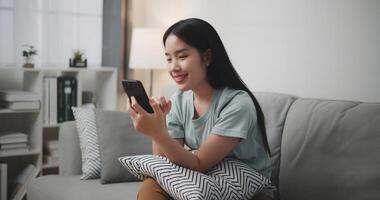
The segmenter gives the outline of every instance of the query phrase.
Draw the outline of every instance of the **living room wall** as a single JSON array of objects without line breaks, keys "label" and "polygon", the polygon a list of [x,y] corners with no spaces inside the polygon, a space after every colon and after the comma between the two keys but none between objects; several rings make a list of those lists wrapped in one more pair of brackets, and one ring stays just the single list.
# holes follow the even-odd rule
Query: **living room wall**
[{"label": "living room wall", "polygon": [[294,0],[281,1],[245,0],[232,1],[228,0],[194,0],[190,1],[182,0],[133,0],[132,9],[134,26],[151,27],[167,27],[180,19],[191,17],[198,17],[207,20],[216,28],[224,42],[233,64],[244,80],[253,91],[262,91],[288,93],[304,97],[312,97],[353,100],[375,102],[380,102],[380,93],[378,88],[380,84],[380,37],[380,22],[380,1],[370,0],[326,0],[316,1]]}]

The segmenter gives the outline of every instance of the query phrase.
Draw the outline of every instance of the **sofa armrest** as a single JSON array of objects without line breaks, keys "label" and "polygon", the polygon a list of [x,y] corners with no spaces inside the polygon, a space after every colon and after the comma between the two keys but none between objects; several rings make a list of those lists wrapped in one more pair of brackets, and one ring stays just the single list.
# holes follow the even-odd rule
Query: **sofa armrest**
[{"label": "sofa armrest", "polygon": [[81,157],[81,152],[79,144],[79,139],[76,128],[75,121],[64,122],[60,127],[59,132],[59,175],[77,175],[82,174],[81,165],[82,164]]}]

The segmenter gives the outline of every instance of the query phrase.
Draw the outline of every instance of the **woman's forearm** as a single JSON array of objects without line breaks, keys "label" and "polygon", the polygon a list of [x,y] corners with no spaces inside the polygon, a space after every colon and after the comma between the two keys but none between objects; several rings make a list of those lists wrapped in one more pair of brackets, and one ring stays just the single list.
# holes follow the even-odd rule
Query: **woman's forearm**
[{"label": "woman's forearm", "polygon": [[[166,156],[156,143],[156,141],[155,143],[153,139],[152,141],[152,154],[155,155],[165,156],[166,158]],[[184,148],[184,140],[185,139],[181,138],[176,139],[178,138],[174,139],[180,146]]]},{"label": "woman's forearm", "polygon": [[163,153],[155,142],[155,141],[152,140],[152,154],[155,155],[165,156],[165,154]]},{"label": "woman's forearm", "polygon": [[172,162],[176,164],[184,167],[190,169],[202,172],[203,172],[207,169],[202,169],[200,161],[198,157],[185,149],[181,144],[174,139],[171,138],[168,134],[169,133],[163,133],[165,134],[160,134],[152,140],[153,144]]}]

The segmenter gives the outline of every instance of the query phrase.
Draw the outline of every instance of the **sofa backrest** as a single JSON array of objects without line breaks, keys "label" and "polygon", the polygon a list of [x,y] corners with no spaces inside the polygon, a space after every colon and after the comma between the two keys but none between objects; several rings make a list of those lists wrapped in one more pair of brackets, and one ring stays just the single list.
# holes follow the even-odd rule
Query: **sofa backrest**
[{"label": "sofa backrest", "polygon": [[380,103],[364,103],[348,101],[339,101],[312,99],[298,99],[291,106],[286,119],[282,138],[279,183],[280,194],[282,200],[316,200],[343,199],[347,200],[354,199],[380,199]]},{"label": "sofa backrest", "polygon": [[[276,186],[278,181],[278,173],[282,135],[284,125],[287,113],[291,105],[297,98],[294,96],[285,94],[262,92],[255,92],[254,94],[260,104],[264,113],[269,145],[272,153],[272,160],[273,166],[272,181]],[[81,174],[81,156],[79,144],[79,139],[74,120],[63,123],[60,128],[59,138],[60,148],[60,166],[59,170],[61,175],[74,175]]]},{"label": "sofa backrest", "polygon": [[275,93],[261,92],[255,92],[254,94],[260,105],[262,109],[264,114],[268,140],[271,152],[271,159],[273,167],[272,174],[272,183],[277,186],[278,184],[278,173],[280,161],[280,155],[282,135],[286,117],[289,109],[292,104],[297,98],[297,97],[291,95]]},{"label": "sofa backrest", "polygon": [[81,156],[81,152],[79,144],[79,139],[75,123],[74,121],[68,121],[63,123],[60,127],[59,132],[59,175],[77,175],[82,174],[81,165],[82,165]]}]

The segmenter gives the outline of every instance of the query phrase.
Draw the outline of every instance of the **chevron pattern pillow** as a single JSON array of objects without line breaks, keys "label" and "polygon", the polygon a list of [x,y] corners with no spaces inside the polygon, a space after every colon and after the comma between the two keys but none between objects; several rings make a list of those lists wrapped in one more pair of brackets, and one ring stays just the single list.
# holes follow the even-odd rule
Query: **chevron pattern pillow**
[{"label": "chevron pattern pillow", "polygon": [[99,148],[98,139],[95,116],[95,109],[92,105],[92,107],[72,107],[72,109],[76,123],[79,139],[82,156],[82,173],[81,180],[95,179],[100,178],[101,168],[102,168],[101,163]]},{"label": "chevron pattern pillow", "polygon": [[226,158],[209,172],[205,174],[179,166],[170,162],[167,158],[153,155],[141,155],[137,156],[130,156],[120,157],[119,160],[122,164],[127,169],[141,180],[145,177],[153,177],[158,183],[172,198],[181,200],[204,199],[206,200],[211,199],[215,200],[220,199],[238,200],[251,199],[254,195],[265,187],[270,186],[270,180],[266,178],[242,162],[231,158]]}]

